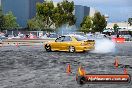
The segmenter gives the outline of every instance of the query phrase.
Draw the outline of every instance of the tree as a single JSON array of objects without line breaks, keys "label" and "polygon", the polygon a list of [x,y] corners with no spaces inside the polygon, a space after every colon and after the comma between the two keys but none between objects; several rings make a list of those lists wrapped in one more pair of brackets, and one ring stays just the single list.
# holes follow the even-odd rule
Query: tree
[{"label": "tree", "polygon": [[51,17],[53,14],[53,12],[54,6],[52,1],[45,1],[42,3],[37,3],[36,7],[37,9],[37,15],[41,18],[44,25],[44,28],[47,29],[51,28],[51,25],[53,25],[53,21],[52,21]]},{"label": "tree", "polygon": [[42,19],[41,19],[37,16],[33,18],[29,20],[28,19],[27,25],[29,30],[34,31],[52,31],[52,29],[45,29],[45,25]]},{"label": "tree", "polygon": [[73,1],[71,2],[67,2],[69,1],[65,0],[62,2],[57,4],[57,8],[56,6],[55,8],[52,1],[46,1],[42,3],[37,3],[37,15],[41,18],[44,25],[45,30],[46,29],[57,28],[63,25],[63,24],[67,24],[71,25],[75,24],[75,16],[73,14],[74,9],[74,5]]},{"label": "tree", "polygon": [[93,21],[92,30],[95,32],[102,32],[107,25],[107,22],[104,15],[101,15],[100,12],[96,12],[98,13],[95,13],[93,18],[92,21]]},{"label": "tree", "polygon": [[116,24],[114,24],[113,28],[115,33],[118,33],[118,28],[120,27]]},{"label": "tree", "polygon": [[43,21],[36,16],[36,17],[33,18],[29,20],[28,21],[27,23],[28,29],[33,31],[36,30],[34,31],[40,30],[41,31],[44,27],[43,28],[44,24],[43,26]]},{"label": "tree", "polygon": [[4,14],[3,16],[1,5],[0,7],[0,31],[4,30]]},{"label": "tree", "polygon": [[80,28],[81,27],[79,31],[86,33],[90,32],[92,30],[90,30],[92,26],[92,21],[90,16],[86,16],[85,18],[84,16],[82,23],[80,24]]},{"label": "tree", "polygon": [[[73,2],[68,2],[68,0],[63,0],[63,2],[57,4],[57,8],[55,8],[54,12],[55,10],[55,15],[53,16],[55,19],[55,23],[57,23],[56,26],[60,26],[64,24],[66,24],[70,25],[70,26],[75,24],[76,20],[75,15],[73,15],[74,7],[74,2],[72,1]],[[58,19],[58,16],[62,17],[60,18],[62,19]],[[56,16],[57,14],[57,18],[56,20]]]},{"label": "tree", "polygon": [[4,25],[4,29],[8,30],[9,29],[14,29],[19,27],[19,26],[16,21],[16,18],[11,11],[9,12],[6,14],[5,13],[4,20],[5,20]]},{"label": "tree", "polygon": [[128,21],[128,25],[129,23],[131,27],[132,23],[132,18],[129,18]]}]

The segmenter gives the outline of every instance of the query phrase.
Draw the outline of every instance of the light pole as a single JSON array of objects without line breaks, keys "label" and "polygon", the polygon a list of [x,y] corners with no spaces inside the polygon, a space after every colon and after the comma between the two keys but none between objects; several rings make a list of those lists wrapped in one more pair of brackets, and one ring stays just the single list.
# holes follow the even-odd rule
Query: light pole
[{"label": "light pole", "polygon": [[127,31],[128,29],[128,19],[127,21]]}]

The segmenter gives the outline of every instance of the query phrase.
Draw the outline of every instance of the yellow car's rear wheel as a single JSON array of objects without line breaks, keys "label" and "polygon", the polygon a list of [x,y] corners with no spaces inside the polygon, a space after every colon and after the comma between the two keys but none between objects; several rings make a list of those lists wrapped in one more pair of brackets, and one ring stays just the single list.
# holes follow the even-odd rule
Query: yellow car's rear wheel
[{"label": "yellow car's rear wheel", "polygon": [[70,53],[74,53],[75,51],[75,47],[73,46],[69,46],[69,51]]},{"label": "yellow car's rear wheel", "polygon": [[48,44],[45,45],[45,50],[48,52],[52,51],[51,50],[51,46]]}]

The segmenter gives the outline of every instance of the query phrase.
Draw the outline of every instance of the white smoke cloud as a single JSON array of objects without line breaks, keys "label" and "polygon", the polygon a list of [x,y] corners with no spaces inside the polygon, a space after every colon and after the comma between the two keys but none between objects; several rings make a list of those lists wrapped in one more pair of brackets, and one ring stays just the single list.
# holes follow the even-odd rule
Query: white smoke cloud
[{"label": "white smoke cloud", "polygon": [[108,39],[98,39],[96,40],[95,41],[95,50],[91,51],[93,53],[104,53],[115,52],[115,43]]},{"label": "white smoke cloud", "polygon": [[67,25],[69,24],[65,24],[63,25],[59,28],[58,29],[58,33],[62,35],[68,34],[76,31],[77,29],[75,25],[71,26]]}]

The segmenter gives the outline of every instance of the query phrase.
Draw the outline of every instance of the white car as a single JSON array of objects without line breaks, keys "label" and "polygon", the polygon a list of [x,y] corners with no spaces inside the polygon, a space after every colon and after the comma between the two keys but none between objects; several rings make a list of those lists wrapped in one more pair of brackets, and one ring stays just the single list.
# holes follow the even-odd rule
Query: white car
[{"label": "white car", "polygon": [[3,41],[4,39],[8,39],[4,36],[0,36],[0,41]]}]

